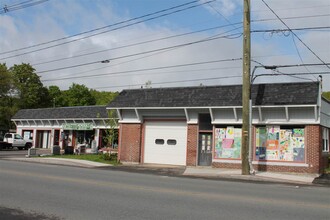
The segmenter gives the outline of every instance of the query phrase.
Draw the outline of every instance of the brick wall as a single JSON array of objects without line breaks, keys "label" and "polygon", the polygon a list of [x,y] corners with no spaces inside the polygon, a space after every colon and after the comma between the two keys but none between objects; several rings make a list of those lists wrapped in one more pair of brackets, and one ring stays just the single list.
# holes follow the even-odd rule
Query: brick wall
[{"label": "brick wall", "polygon": [[198,139],[198,125],[192,124],[188,124],[187,131],[187,148],[186,165],[189,166],[196,166],[197,160]]},{"label": "brick wall", "polygon": [[227,163],[213,162],[212,165],[212,167],[219,168],[234,169],[241,169],[241,164],[239,163]]},{"label": "brick wall", "polygon": [[305,140],[305,146],[306,150],[305,151],[306,163],[311,165],[310,166],[310,170],[308,170],[312,173],[320,173],[321,169],[320,165],[322,157],[322,138],[321,127],[318,125],[309,125],[305,127],[305,136],[307,140]]},{"label": "brick wall", "polygon": [[133,162],[138,163],[142,161],[140,161],[141,151],[141,124],[120,124],[119,139],[119,160],[122,162]]}]

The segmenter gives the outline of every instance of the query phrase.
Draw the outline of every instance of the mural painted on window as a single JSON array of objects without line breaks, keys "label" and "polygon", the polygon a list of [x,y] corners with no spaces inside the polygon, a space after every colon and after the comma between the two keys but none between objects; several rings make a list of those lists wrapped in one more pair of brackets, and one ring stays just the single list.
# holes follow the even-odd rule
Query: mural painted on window
[{"label": "mural painted on window", "polygon": [[287,161],[304,162],[305,154],[304,129],[300,128],[285,129],[281,129],[280,126],[269,126],[265,127],[260,127],[256,129],[256,160],[274,160]]},{"label": "mural painted on window", "polygon": [[241,155],[241,143],[242,129],[240,128],[235,128],[231,126],[229,126],[225,128],[216,128],[215,131],[215,156],[213,156],[217,159],[221,158],[240,159]]}]

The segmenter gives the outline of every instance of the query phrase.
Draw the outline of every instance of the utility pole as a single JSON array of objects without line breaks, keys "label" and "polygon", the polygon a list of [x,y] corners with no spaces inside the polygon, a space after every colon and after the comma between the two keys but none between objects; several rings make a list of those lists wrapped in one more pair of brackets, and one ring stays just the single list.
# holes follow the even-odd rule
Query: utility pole
[{"label": "utility pole", "polygon": [[249,142],[250,136],[249,132],[250,122],[249,116],[250,112],[250,105],[249,101],[250,97],[250,70],[251,68],[250,63],[251,53],[250,30],[250,0],[244,0],[243,29],[243,69],[243,75],[242,98],[242,102],[243,106],[242,113],[242,142],[241,151],[242,171],[242,175],[250,175],[249,162]]}]

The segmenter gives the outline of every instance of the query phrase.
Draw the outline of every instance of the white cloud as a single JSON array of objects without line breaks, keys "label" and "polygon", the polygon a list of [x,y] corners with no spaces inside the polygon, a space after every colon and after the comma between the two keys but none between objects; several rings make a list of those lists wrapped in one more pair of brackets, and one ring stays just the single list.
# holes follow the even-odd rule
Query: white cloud
[{"label": "white cloud", "polygon": [[[108,1],[95,1],[94,8],[89,8],[78,1],[50,1],[50,5],[30,16],[31,20],[24,20],[24,16],[0,15],[0,32],[3,37],[0,43],[1,52],[58,38],[124,20],[131,17],[129,9],[123,9],[124,14],[120,14]],[[107,65],[102,63],[40,74],[43,79],[59,78],[67,76],[79,76],[117,72],[206,61],[242,57],[242,39],[237,39],[221,39],[193,45],[155,54],[148,54],[121,59],[113,60]],[[175,21],[166,18],[157,24],[142,23],[134,26],[100,35],[50,49],[12,59],[5,60],[9,67],[15,63],[28,62],[34,64],[51,60],[74,56],[106,49],[119,47],[131,44],[186,32],[189,32],[189,27],[180,27],[180,21]],[[162,82],[188,80],[204,78],[239,75],[243,71],[239,68],[225,69],[220,68],[241,67],[241,61],[185,67],[155,71],[147,71],[98,77],[69,79],[61,81],[45,81],[45,85],[55,84],[64,89],[68,88],[73,82],[82,83],[91,88],[98,87],[114,87],[109,90],[120,90],[126,88],[114,86],[143,84],[150,79],[153,83]],[[185,43],[207,38],[216,33],[202,33],[119,49],[46,64],[34,66],[39,71],[47,70],[97,61],[129,55]],[[252,48],[255,59],[267,65],[272,65],[300,63],[292,41],[291,37],[275,36],[267,40],[261,37],[253,40]],[[328,1],[302,1],[294,0],[290,1],[278,0],[275,5],[273,1],[268,1],[271,7],[278,12],[281,17],[298,16],[316,14],[325,14],[326,9],[314,7],[320,5],[328,5]],[[327,62],[329,62],[329,32],[299,32],[299,37]],[[221,0],[211,4],[230,20],[235,19],[240,20],[242,8],[242,1]],[[329,17],[319,17],[321,18],[285,20],[290,27],[321,26],[329,25]],[[275,17],[260,1],[252,1],[253,19]],[[316,58],[297,41],[298,48],[305,62],[317,62]],[[202,81],[203,84],[216,84],[241,83],[241,78],[206,81]],[[278,22],[273,22],[253,24],[256,29],[284,27]],[[165,86],[197,85],[201,82],[180,83],[174,84],[154,85],[154,87]],[[219,17],[212,8],[205,6],[213,17]],[[305,8],[294,10],[281,10],[294,7]],[[268,78],[260,81],[274,81]],[[198,69],[206,69],[203,71],[194,71]],[[326,89],[330,90],[330,83]],[[205,70],[217,68],[217,70]],[[76,39],[82,37],[77,35]],[[324,78],[329,81],[329,77]],[[279,81],[284,79],[279,77]]]}]

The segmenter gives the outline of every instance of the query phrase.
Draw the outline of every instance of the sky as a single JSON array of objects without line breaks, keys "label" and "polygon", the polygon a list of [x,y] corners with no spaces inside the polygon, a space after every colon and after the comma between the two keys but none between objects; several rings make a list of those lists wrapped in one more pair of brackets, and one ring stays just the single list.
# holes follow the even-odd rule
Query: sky
[{"label": "sky", "polygon": [[[154,88],[165,87],[242,84],[242,67],[243,41],[242,36],[243,0],[202,0],[198,1],[188,0],[0,0],[0,61],[10,67],[16,64],[28,63],[33,66],[45,86],[57,85],[64,91],[74,83],[83,84],[89,88],[101,91],[119,91],[144,87],[148,85]],[[321,80],[318,75],[322,75],[324,91],[330,91],[330,65],[324,65],[330,62],[330,0],[252,0],[251,5],[251,69],[256,77],[254,83],[306,82]],[[284,64],[292,67],[280,67],[275,70],[267,70],[262,66],[283,66]],[[288,72],[300,75],[287,76]]]}]

